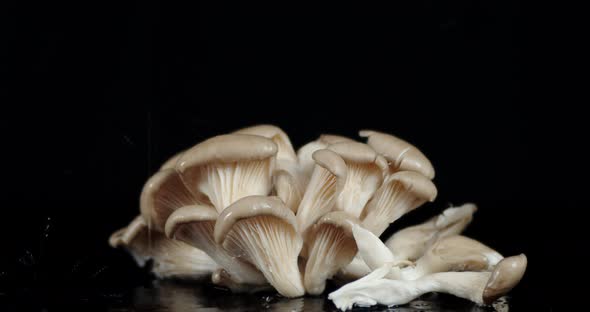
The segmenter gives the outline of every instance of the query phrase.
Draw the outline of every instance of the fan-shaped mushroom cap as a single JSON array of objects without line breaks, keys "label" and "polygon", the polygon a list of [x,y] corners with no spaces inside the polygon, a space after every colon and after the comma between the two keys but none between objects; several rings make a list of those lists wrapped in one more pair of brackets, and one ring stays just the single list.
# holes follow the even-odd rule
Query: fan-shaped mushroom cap
[{"label": "fan-shaped mushroom cap", "polygon": [[222,245],[230,254],[241,257],[255,266],[262,272],[268,281],[278,292],[287,297],[296,297],[304,294],[304,289],[302,283],[297,261],[303,242],[297,231],[297,223],[293,213],[278,197],[256,196],[248,196],[237,201],[222,212],[215,225],[214,237],[216,242]]},{"label": "fan-shaped mushroom cap", "polygon": [[315,162],[312,156],[314,152],[318,150],[327,148],[329,145],[344,142],[354,142],[354,140],[343,136],[328,134],[323,134],[316,140],[308,143],[303,146],[297,151],[297,155],[299,162],[299,166],[303,176],[307,177],[307,181],[311,177],[315,164]]},{"label": "fan-shaped mushroom cap", "polygon": [[304,279],[304,285],[307,292],[314,295],[320,294],[324,291],[326,280],[330,278],[341,268],[351,262],[358,250],[352,232],[352,224],[358,224],[358,220],[345,212],[338,211],[334,211],[326,214],[319,219],[310,229],[306,234],[306,240],[309,244],[308,257],[305,270]]},{"label": "fan-shaped mushroom cap", "polygon": [[338,195],[335,206],[335,209],[346,211],[353,216],[359,218],[366,204],[381,184],[387,169],[387,163],[385,159],[366,144],[357,142],[341,142],[329,146],[328,149],[336,153],[344,160],[347,170],[347,178],[344,186],[342,190]]},{"label": "fan-shaped mushroom cap", "polygon": [[489,304],[495,300],[508,292],[518,284],[524,275],[527,265],[527,257],[523,254],[518,255],[505,258],[497,264],[488,281],[484,290],[482,299],[484,303]]},{"label": "fan-shaped mushroom cap", "polygon": [[123,248],[129,251],[137,262],[139,266],[144,266],[147,261],[153,259],[152,271],[158,278],[167,278],[171,277],[178,278],[198,279],[209,274],[219,267],[218,265],[203,251],[181,242],[168,239],[162,234],[155,231],[150,231],[142,217],[138,215],[127,227],[113,233],[109,239],[109,243],[112,247]]},{"label": "fan-shaped mushroom cap", "polygon": [[477,208],[474,204],[469,203],[458,207],[453,207],[445,209],[440,215],[436,216],[421,224],[405,228],[393,234],[385,243],[390,250],[395,251],[396,256],[401,260],[409,260],[413,261],[418,259],[425,253],[427,249],[439,239],[449,236],[458,234],[462,232],[466,226],[470,223]]},{"label": "fan-shaped mushroom cap", "polygon": [[214,241],[214,226],[218,216],[217,212],[213,207],[198,205],[181,207],[169,216],[165,226],[165,231],[167,236],[191,245],[204,251],[217,263],[226,271],[233,281],[226,286],[230,287],[234,284],[242,284],[261,285],[267,282],[260,272],[250,264],[230,255],[218,244]]},{"label": "fan-shaped mushroom cap", "polygon": [[405,170],[418,172],[431,179],[435,177],[435,171],[427,157],[418,149],[409,143],[392,135],[370,130],[361,130],[359,133],[360,137],[368,137],[368,144],[389,161],[393,171]]},{"label": "fan-shaped mushroom cap", "polygon": [[316,163],[312,176],[297,210],[297,220],[301,234],[321,216],[332,210],[338,195],[342,190],[345,184],[347,173],[346,165],[343,159],[334,152],[326,149],[315,151],[313,157]]},{"label": "fan-shaped mushroom cap", "polygon": [[276,126],[272,125],[257,125],[255,126],[249,127],[238,130],[233,133],[238,134],[244,134],[255,135],[265,137],[270,139],[277,144],[278,150],[276,156],[278,160],[282,159],[297,162],[297,157],[290,140],[287,134],[283,130]]},{"label": "fan-shaped mushroom cap", "polygon": [[260,136],[243,134],[231,134],[214,137],[199,144],[186,151],[177,162],[176,170],[180,173],[182,180],[191,192],[205,194],[219,212],[237,200],[246,196],[255,195],[268,195],[271,189],[271,178],[273,159],[277,152],[277,145],[271,140]]},{"label": "fan-shaped mushroom cap", "polygon": [[427,201],[433,201],[437,195],[437,190],[433,182],[419,173],[410,171],[399,171],[390,176],[377,191],[374,196],[369,202],[362,215],[363,225],[377,235],[381,235],[386,230],[390,223],[395,221],[405,214],[421,205]]},{"label": "fan-shaped mushroom cap", "polygon": [[157,231],[164,232],[164,225],[169,215],[175,210],[181,207],[198,203],[205,199],[198,199],[186,188],[179,175],[174,169],[164,169],[154,174],[144,185],[140,198],[140,208],[143,218],[147,221],[149,226]]}]

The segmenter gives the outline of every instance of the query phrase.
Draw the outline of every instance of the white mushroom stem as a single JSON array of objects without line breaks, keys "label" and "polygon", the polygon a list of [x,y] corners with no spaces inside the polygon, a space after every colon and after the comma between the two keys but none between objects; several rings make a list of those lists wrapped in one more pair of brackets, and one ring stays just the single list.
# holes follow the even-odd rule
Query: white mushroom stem
[{"label": "white mushroom stem", "polygon": [[224,269],[231,278],[235,284],[241,284],[262,285],[266,284],[266,280],[260,271],[248,263],[243,261],[239,258],[231,255],[218,244],[214,241],[214,227],[217,216],[215,209],[211,207],[199,206],[188,206],[176,210],[169,218],[166,224],[166,232],[167,236],[176,240],[184,242],[202,250],[208,254],[220,267]]},{"label": "white mushroom stem", "polygon": [[272,186],[271,175],[274,168],[274,158],[277,152],[277,145],[271,140],[260,136],[243,134],[233,134],[214,137],[199,144],[186,151],[177,162],[176,169],[180,174],[183,181],[189,190],[195,194],[205,194],[219,213],[228,206],[241,198],[252,195],[269,195]]},{"label": "white mushroom stem", "polygon": [[337,196],[342,190],[346,180],[347,170],[344,161],[335,153],[329,150],[323,149],[317,151],[313,154],[316,164],[312,176],[297,210],[297,219],[300,233],[304,233],[308,227],[323,215],[331,211],[334,206]]},{"label": "white mushroom stem", "polygon": [[458,207],[453,207],[445,209],[440,215],[436,216],[421,224],[405,228],[397,232],[388,239],[385,244],[390,250],[395,251],[396,256],[400,259],[405,259],[414,261],[421,257],[431,245],[435,243],[438,239],[461,233],[471,221],[477,208],[474,204],[465,204]]},{"label": "white mushroom stem", "polygon": [[513,288],[520,280],[524,274],[527,264],[527,257],[523,254],[503,259],[495,268],[493,272],[448,272],[431,274],[416,280],[405,281],[401,280],[391,280],[386,277],[393,265],[387,264],[361,279],[346,285],[331,293],[329,297],[339,309],[344,310],[350,309],[356,304],[360,306],[369,306],[377,304],[381,304],[389,306],[405,304],[428,292],[441,292],[451,294],[481,304],[489,304]]},{"label": "white mushroom stem", "polygon": [[388,177],[384,184],[380,187],[363,212],[362,218],[364,227],[370,230],[375,234],[379,236],[386,230],[390,223],[395,221],[405,214],[415,209],[427,201],[433,202],[437,195],[437,190],[434,184],[427,178],[420,173],[409,171],[400,171]]},{"label": "white mushroom stem", "polygon": [[295,216],[278,197],[250,196],[239,200],[224,210],[217,220],[215,227],[215,241],[223,246],[231,254],[253,264],[263,273],[267,281],[281,294],[287,297],[297,297],[305,294],[298,265],[298,256],[301,250],[303,243],[302,239],[296,230],[297,226]]},{"label": "white mushroom stem", "polygon": [[307,234],[306,239],[309,245],[307,255],[307,260],[304,277],[304,285],[307,293],[314,295],[321,294],[325,288],[326,280],[330,278],[341,268],[351,262],[357,252],[356,244],[351,231],[352,224],[357,224],[358,220],[344,212],[330,212],[322,217],[318,222],[311,227]]},{"label": "white mushroom stem", "polygon": [[126,249],[131,254],[138,265],[143,267],[148,260],[153,260],[152,269],[153,273],[159,278],[176,278],[199,279],[210,274],[219,267],[205,252],[182,242],[168,239],[162,234],[156,231],[150,231],[142,217],[138,216],[127,227],[117,231],[111,235],[109,242],[112,247],[118,247]]}]

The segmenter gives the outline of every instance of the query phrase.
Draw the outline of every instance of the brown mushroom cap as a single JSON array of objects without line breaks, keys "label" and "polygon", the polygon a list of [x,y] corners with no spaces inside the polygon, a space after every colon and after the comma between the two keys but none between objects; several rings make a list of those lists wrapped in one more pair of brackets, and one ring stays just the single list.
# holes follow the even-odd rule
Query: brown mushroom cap
[{"label": "brown mushroom cap", "polygon": [[282,129],[278,127],[273,125],[264,124],[262,125],[258,125],[241,129],[234,132],[236,134],[244,134],[255,135],[265,137],[270,139],[277,144],[278,150],[277,159],[283,159],[293,161],[297,161],[297,157],[294,150],[290,140],[288,136]]},{"label": "brown mushroom cap", "polygon": [[396,170],[406,170],[419,172],[431,179],[435,177],[435,171],[427,157],[418,149],[409,143],[392,135],[370,130],[361,130],[359,133],[360,137],[368,137],[368,144],[379,153],[385,156],[386,159],[391,162],[391,166]]},{"label": "brown mushroom cap", "polygon": [[151,228],[164,232],[164,226],[167,218],[173,211],[181,207],[195,204],[200,202],[185,186],[177,172],[173,169],[164,169],[154,174],[144,185],[140,198],[140,206],[141,214]]},{"label": "brown mushroom cap", "polygon": [[490,304],[495,300],[508,292],[518,284],[524,275],[527,265],[527,257],[523,254],[518,255],[505,258],[497,264],[487,283],[483,293],[483,303]]}]

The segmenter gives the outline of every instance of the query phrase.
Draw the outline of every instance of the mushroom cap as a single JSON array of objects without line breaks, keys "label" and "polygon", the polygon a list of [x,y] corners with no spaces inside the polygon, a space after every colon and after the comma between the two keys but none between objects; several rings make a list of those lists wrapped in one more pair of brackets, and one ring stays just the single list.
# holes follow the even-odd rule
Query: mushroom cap
[{"label": "mushroom cap", "polygon": [[435,177],[435,172],[430,161],[418,148],[403,140],[392,135],[370,130],[361,130],[359,133],[360,137],[368,137],[368,144],[372,147],[379,153],[384,155],[386,159],[390,161],[395,168],[401,170],[407,170],[419,172],[431,179]]},{"label": "mushroom cap", "polygon": [[417,172],[411,171],[400,171],[391,175],[385,183],[392,181],[396,181],[402,184],[406,188],[412,192],[416,197],[433,202],[437,195],[437,188],[431,180],[427,178],[422,174]]},{"label": "mushroom cap", "polygon": [[165,225],[165,233],[168,238],[172,238],[178,229],[181,225],[193,222],[206,221],[215,221],[218,216],[216,209],[212,207],[203,205],[193,205],[180,208],[172,213],[168,218]]},{"label": "mushroom cap", "polygon": [[330,150],[326,149],[321,149],[314,152],[312,156],[316,164],[326,169],[336,176],[339,180],[344,181],[346,180],[347,170],[346,164],[342,158],[336,153]]},{"label": "mushroom cap", "polygon": [[346,161],[363,164],[368,163],[374,163],[383,171],[387,170],[388,166],[386,159],[382,156],[378,154],[375,150],[368,145],[360,142],[348,141],[350,142],[342,142],[333,144],[327,147],[328,149],[335,152]]},{"label": "mushroom cap", "polygon": [[184,152],[184,150],[182,151],[177,153],[164,162],[160,168],[160,170],[171,169],[175,168],[176,164]]},{"label": "mushroom cap", "polygon": [[126,227],[116,231],[110,236],[109,241],[109,245],[114,248],[129,246],[134,239],[144,230],[148,227],[141,215],[133,219],[133,221]]},{"label": "mushroom cap", "polygon": [[282,159],[287,159],[293,161],[297,161],[297,157],[290,140],[287,134],[280,128],[276,126],[267,124],[263,124],[261,125],[257,125],[241,129],[234,132],[236,134],[244,134],[255,135],[265,137],[273,140],[277,144],[278,148],[277,158]]},{"label": "mushroom cap", "polygon": [[486,270],[496,263],[490,263],[489,256],[496,255],[494,258],[502,258],[496,251],[476,240],[460,235],[456,235],[443,238],[437,241],[427,252],[423,257],[418,260],[418,266],[425,264],[428,266],[427,270],[431,273],[446,271],[481,271]]},{"label": "mushroom cap", "polygon": [[356,141],[350,138],[344,136],[329,134],[321,134],[317,141],[321,142],[327,145],[330,145],[343,142],[356,142]]},{"label": "mushroom cap", "polygon": [[225,163],[229,162],[255,160],[262,160],[276,155],[278,150],[277,145],[271,140],[262,136],[246,134],[230,134],[226,135],[220,135],[209,139],[200,143],[186,151],[180,158],[177,163],[176,169],[180,172],[184,172],[187,168],[204,165],[209,163],[218,162]]},{"label": "mushroom cap", "polygon": [[276,170],[273,175],[274,186],[275,188],[276,194],[285,204],[289,208],[290,208],[295,214],[297,210],[303,195],[303,191],[300,189],[300,185],[292,174],[285,170]]},{"label": "mushroom cap", "polygon": [[318,227],[323,224],[332,225],[343,229],[345,233],[351,237],[353,237],[352,229],[354,225],[359,225],[359,220],[353,216],[346,212],[342,211],[332,211],[325,214],[320,218],[317,221],[313,227]]},{"label": "mushroom cap", "polygon": [[178,173],[173,169],[169,168],[156,172],[153,176],[148,179],[143,188],[140,197],[140,208],[141,214],[151,228],[152,227],[161,232],[164,232],[164,226],[167,218],[173,211],[181,207],[194,204],[198,202],[194,195],[187,189]]},{"label": "mushroom cap", "polygon": [[274,216],[288,223],[296,230],[297,228],[297,224],[294,213],[276,196],[261,196],[255,195],[242,198],[225,209],[219,216],[215,224],[214,237],[216,242],[220,244],[223,242],[227,234],[235,223],[243,219],[257,216],[266,215]]},{"label": "mushroom cap", "polygon": [[483,293],[483,302],[486,304],[490,304],[495,300],[508,292],[518,284],[522,278],[526,270],[527,264],[527,257],[523,254],[518,255],[505,258],[497,264],[487,283]]}]

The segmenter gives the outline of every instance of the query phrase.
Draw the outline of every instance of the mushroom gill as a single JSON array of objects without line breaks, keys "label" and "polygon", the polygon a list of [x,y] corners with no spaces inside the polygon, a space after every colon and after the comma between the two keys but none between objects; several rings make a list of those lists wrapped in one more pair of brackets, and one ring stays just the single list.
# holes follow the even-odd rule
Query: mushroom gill
[{"label": "mushroom gill", "polygon": [[287,297],[296,297],[301,296],[305,293],[298,265],[298,256],[303,244],[302,238],[297,231],[297,225],[294,213],[277,197],[259,196],[248,196],[237,201],[225,209],[216,221],[214,232],[215,241],[223,246],[230,254],[254,265],[261,271],[268,282],[281,294]]},{"label": "mushroom gill", "polygon": [[271,176],[273,169],[273,161],[277,151],[277,145],[271,140],[260,136],[243,134],[230,134],[217,136],[200,143],[186,151],[177,162],[176,169],[180,174],[184,183],[193,194],[205,194],[219,213],[228,206],[241,198],[252,195],[269,195],[272,185]]},{"label": "mushroom gill", "polygon": [[390,224],[405,214],[418,207],[427,201],[433,202],[437,195],[437,190],[434,184],[427,178],[420,173],[409,171],[399,171],[388,177],[367,205],[361,217],[364,227],[370,230],[378,236],[382,234]]},{"label": "mushroom gill", "polygon": [[351,262],[358,250],[353,236],[351,228],[353,224],[358,224],[358,220],[345,212],[334,211],[326,214],[319,219],[306,233],[306,242],[308,242],[307,259],[304,276],[304,285],[307,293],[314,295],[321,294],[325,288],[326,280],[331,278],[337,271]]}]

